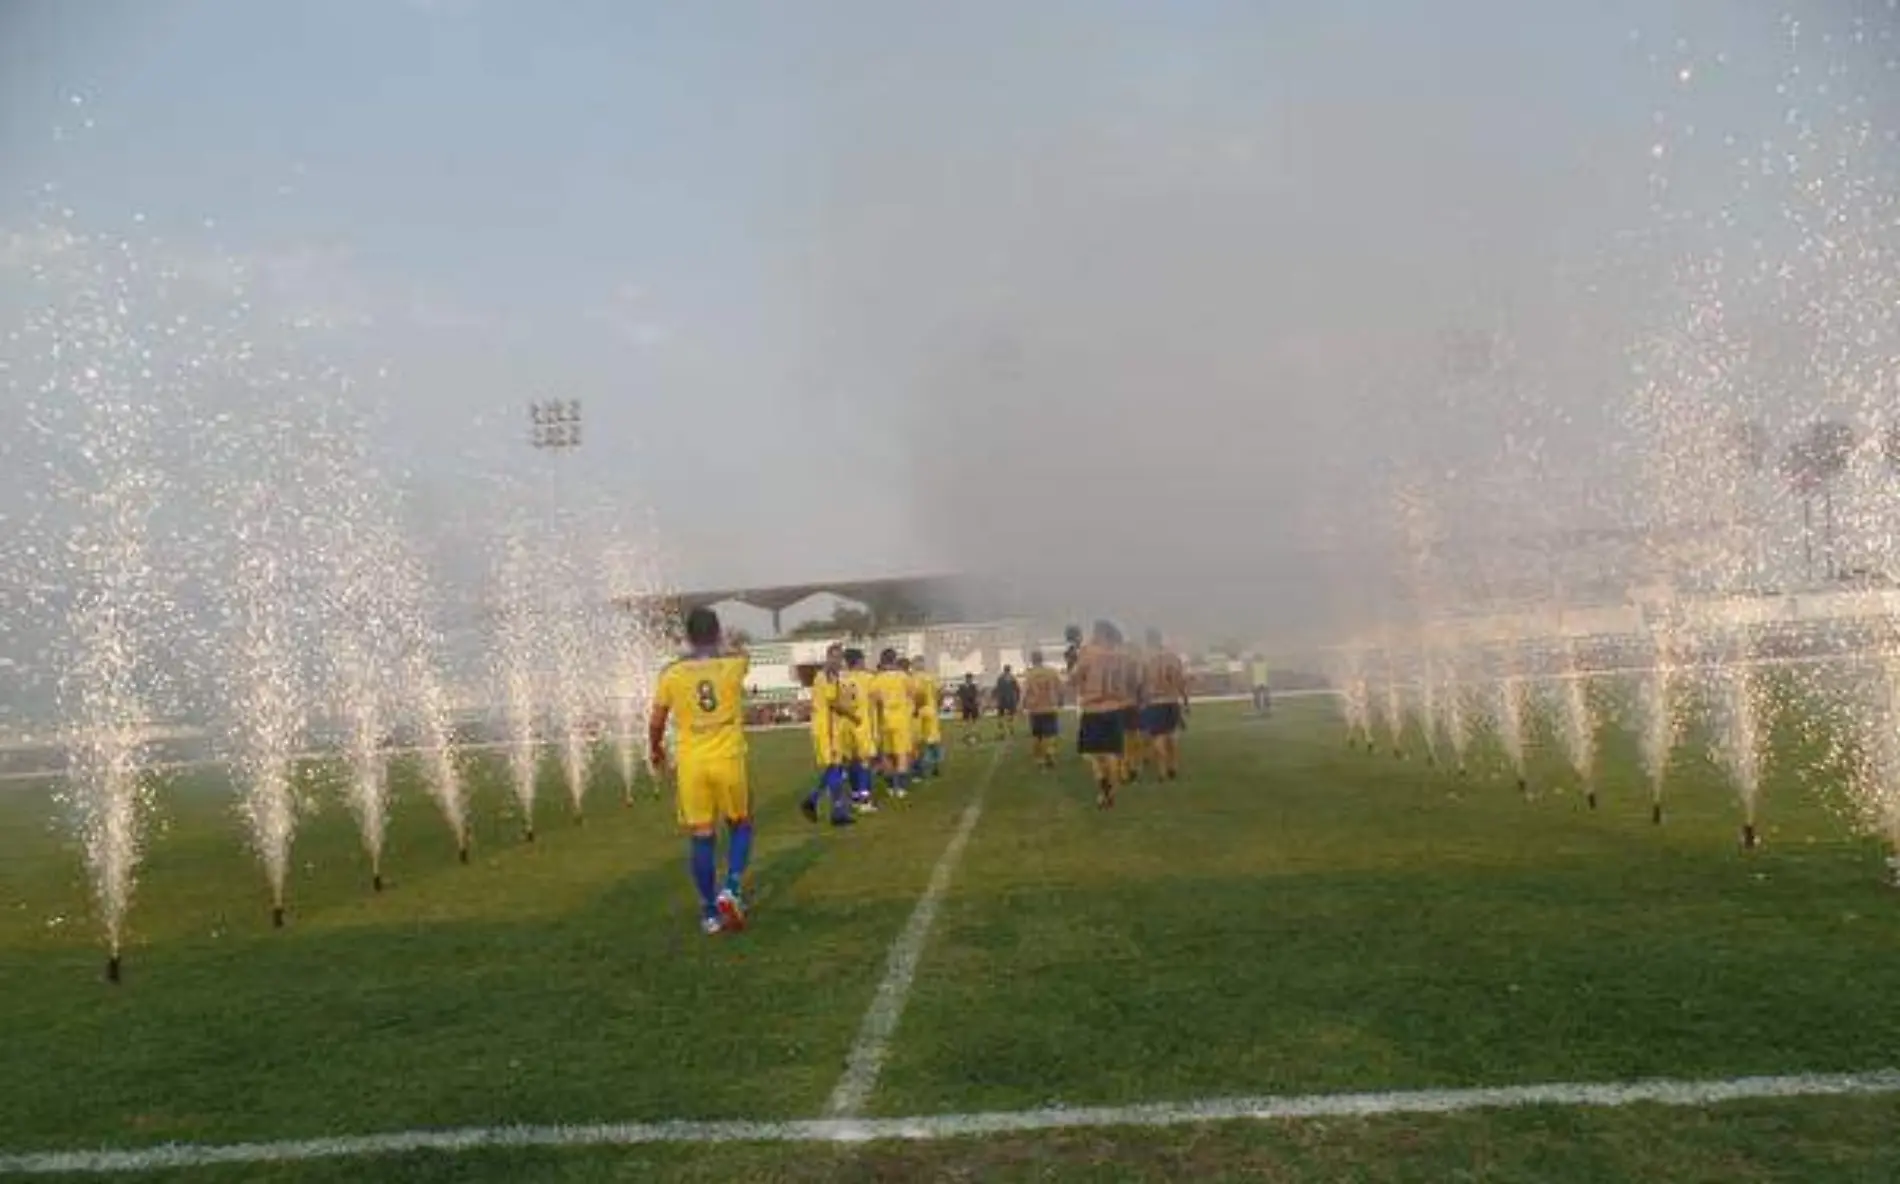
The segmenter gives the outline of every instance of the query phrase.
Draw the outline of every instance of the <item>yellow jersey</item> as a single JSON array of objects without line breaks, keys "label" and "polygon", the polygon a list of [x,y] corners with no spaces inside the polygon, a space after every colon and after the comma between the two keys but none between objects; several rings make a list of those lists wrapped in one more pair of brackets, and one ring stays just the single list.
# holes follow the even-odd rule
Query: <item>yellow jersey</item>
[{"label": "yellow jersey", "polygon": [[812,733],[829,743],[834,736],[842,687],[837,674],[821,669],[814,678],[811,688],[811,707],[810,724]]},{"label": "yellow jersey", "polygon": [[747,753],[744,719],[745,680],[750,667],[747,656],[718,654],[702,657],[687,656],[675,661],[661,673],[654,701],[665,706],[675,724],[678,760],[681,765],[696,761],[743,760]]},{"label": "yellow jersey", "polygon": [[873,689],[873,675],[868,670],[861,669],[845,671],[840,677],[841,689],[841,702],[848,703],[857,716],[855,726],[860,737],[873,737],[876,717]]},{"label": "yellow jersey", "polygon": [[921,720],[934,717],[938,714],[941,700],[941,688],[936,678],[930,675],[912,673],[915,690],[916,711]]},{"label": "yellow jersey", "polygon": [[885,733],[908,734],[912,729],[916,712],[915,691],[912,676],[900,670],[884,670],[875,675],[872,681],[873,693],[878,704],[880,723]]}]

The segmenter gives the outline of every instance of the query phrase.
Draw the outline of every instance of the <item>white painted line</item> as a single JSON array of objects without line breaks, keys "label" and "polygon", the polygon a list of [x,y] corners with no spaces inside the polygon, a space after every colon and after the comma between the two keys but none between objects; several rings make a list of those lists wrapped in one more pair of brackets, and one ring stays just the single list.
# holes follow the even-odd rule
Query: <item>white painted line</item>
[{"label": "white painted line", "polygon": [[577,1148],[669,1144],[793,1143],[854,1143],[881,1140],[923,1141],[1086,1128],[1157,1127],[1228,1121],[1274,1121],[1451,1113],[1536,1106],[1619,1107],[1640,1104],[1687,1107],[1753,1100],[1900,1094],[1900,1069],[1863,1072],[1696,1080],[1657,1079],[1616,1083],[1555,1083],[1461,1089],[1224,1098],[1114,1106],[858,1119],[621,1123],[578,1125],[476,1127],[221,1145],[177,1144],[132,1149],[0,1154],[0,1174],[123,1173],[239,1164],[252,1165],[423,1152],[448,1153],[511,1148]]},{"label": "white painted line", "polygon": [[831,1117],[847,1117],[860,1111],[874,1089],[909,994],[936,915],[979,817],[985,799],[1005,748],[995,747],[954,833],[932,871],[928,884],[905,926],[891,946],[885,976],[863,1018],[845,1068],[826,1105],[825,1114]]}]

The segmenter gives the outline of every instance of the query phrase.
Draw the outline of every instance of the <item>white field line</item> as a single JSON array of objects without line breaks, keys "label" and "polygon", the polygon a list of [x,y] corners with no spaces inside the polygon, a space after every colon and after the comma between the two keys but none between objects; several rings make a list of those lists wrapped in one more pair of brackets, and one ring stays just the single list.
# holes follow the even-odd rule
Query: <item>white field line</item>
[{"label": "white field line", "polygon": [[998,745],[981,774],[974,793],[905,926],[891,946],[885,974],[863,1018],[843,1072],[827,1102],[824,1113],[831,1118],[847,1117],[860,1111],[874,1089],[913,984],[932,925],[978,819],[1004,750]]},{"label": "white field line", "polygon": [[796,1143],[844,1144],[886,1140],[925,1141],[1091,1128],[1149,1128],[1228,1121],[1277,1121],[1452,1113],[1537,1106],[1620,1107],[1641,1104],[1688,1107],[1755,1100],[1900,1094],[1900,1069],[1863,1072],[1693,1080],[1654,1079],[1628,1082],[1538,1084],[1460,1089],[1220,1098],[1113,1106],[879,1118],[760,1121],[687,1121],[457,1128],[235,1144],[175,1144],[133,1149],[0,1154],[0,1174],[123,1173],[241,1164],[252,1165],[423,1152],[454,1153],[488,1149],[609,1147],[664,1144]]}]

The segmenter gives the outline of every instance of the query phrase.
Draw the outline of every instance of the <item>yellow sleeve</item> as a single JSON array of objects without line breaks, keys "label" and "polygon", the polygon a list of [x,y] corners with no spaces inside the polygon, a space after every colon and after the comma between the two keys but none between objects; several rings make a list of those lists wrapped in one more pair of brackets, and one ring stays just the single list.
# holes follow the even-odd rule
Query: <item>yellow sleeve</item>
[{"label": "yellow sleeve", "polygon": [[726,675],[727,685],[726,690],[730,696],[730,701],[736,705],[743,704],[749,667],[749,658],[744,655],[738,655],[727,664]]},{"label": "yellow sleeve", "polygon": [[654,698],[656,703],[665,708],[671,713],[677,713],[677,706],[675,702],[679,680],[677,676],[677,666],[670,665],[662,671],[656,686]]}]

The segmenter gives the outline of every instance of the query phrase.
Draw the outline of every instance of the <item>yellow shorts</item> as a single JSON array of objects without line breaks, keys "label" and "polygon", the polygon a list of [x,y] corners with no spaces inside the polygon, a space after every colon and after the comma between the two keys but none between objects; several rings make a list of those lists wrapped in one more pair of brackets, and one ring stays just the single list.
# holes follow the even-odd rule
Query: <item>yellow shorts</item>
[{"label": "yellow shorts", "polygon": [[745,759],[722,759],[681,762],[677,772],[677,810],[681,825],[690,830],[704,830],[714,827],[721,820],[737,822],[750,816],[750,803],[748,768]]},{"label": "yellow shorts", "polygon": [[883,755],[895,760],[907,760],[913,756],[915,751],[912,735],[909,731],[885,728],[882,744]]},{"label": "yellow shorts", "polygon": [[940,715],[934,710],[923,713],[919,718],[919,738],[923,744],[940,744],[942,740],[942,721]]}]

